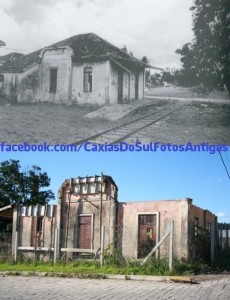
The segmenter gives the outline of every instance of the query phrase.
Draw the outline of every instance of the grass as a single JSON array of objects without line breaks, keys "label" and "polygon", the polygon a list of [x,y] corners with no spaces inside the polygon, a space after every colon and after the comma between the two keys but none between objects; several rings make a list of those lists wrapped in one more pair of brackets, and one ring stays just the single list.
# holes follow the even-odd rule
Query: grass
[{"label": "grass", "polygon": [[[87,136],[95,134],[108,128],[113,126],[113,122],[101,119],[90,119],[85,117],[88,113],[98,109],[98,106],[64,105],[56,105],[48,103],[37,103],[33,104],[24,104],[4,105],[0,105],[1,133],[1,139],[9,143],[20,143],[26,141],[32,143],[42,143],[45,141],[51,144],[73,143],[80,139],[86,138]],[[14,120],[13,124],[10,120]]]},{"label": "grass", "polygon": [[[140,107],[135,111],[118,120],[112,120],[103,119],[103,112],[94,118],[85,117],[90,113],[95,112],[99,106],[87,105],[55,105],[50,103],[16,104],[3,103],[0,98],[1,139],[8,143],[20,143],[25,141],[34,144],[46,142],[52,144],[70,144],[126,122],[135,119],[144,114],[166,106],[174,101],[151,100],[152,104],[151,106]],[[204,140],[210,143],[219,144],[229,144],[229,131],[230,127],[229,120],[230,100],[229,104],[196,102],[192,103],[192,98],[188,91],[173,89],[175,95],[165,88],[165,92],[160,90],[158,94],[173,96],[180,95],[184,97],[184,92],[187,96],[189,101],[182,110],[175,112],[167,118],[137,133],[131,137],[127,141],[133,143],[138,139],[143,142],[148,142],[152,140],[158,141],[164,143],[183,143],[190,141],[193,143],[202,143]],[[114,106],[108,106],[105,115],[114,115]],[[121,109],[128,108],[126,104]]]},{"label": "grass", "polygon": [[215,91],[207,93],[202,93],[201,89],[198,85],[198,87],[188,88],[177,86],[173,86],[171,87],[155,87],[151,89],[147,92],[147,95],[151,95],[164,97],[168,97],[189,98],[202,98],[207,99],[205,98],[212,99],[216,99],[229,100],[229,96],[227,91]]},{"label": "grass", "polygon": [[42,272],[47,273],[50,275],[57,275],[67,276],[71,274],[91,275],[95,276],[103,274],[136,275],[156,275],[160,276],[181,275],[187,274],[186,275],[197,273],[200,271],[200,267],[194,264],[182,263],[176,260],[175,259],[173,270],[170,271],[168,267],[168,261],[163,259],[161,260],[156,259],[152,258],[154,259],[149,260],[147,264],[141,267],[140,261],[123,261],[121,264],[108,262],[104,266],[100,266],[99,261],[80,260],[76,260],[71,262],[62,261],[55,264],[51,262],[37,262],[30,260],[26,260],[15,263],[12,261],[6,261],[0,260],[0,271],[5,271],[14,273],[26,271],[32,274],[35,272]]}]

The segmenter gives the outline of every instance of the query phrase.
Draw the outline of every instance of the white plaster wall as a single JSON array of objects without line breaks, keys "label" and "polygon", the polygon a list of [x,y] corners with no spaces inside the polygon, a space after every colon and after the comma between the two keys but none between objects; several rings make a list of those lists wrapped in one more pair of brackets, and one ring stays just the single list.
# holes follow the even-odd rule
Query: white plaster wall
[{"label": "white plaster wall", "polygon": [[[19,84],[18,95],[18,99],[17,99],[19,103],[26,102],[26,103],[30,102],[36,102],[40,100],[40,86],[39,67],[39,63],[36,64],[29,68],[19,75]],[[28,78],[26,77],[30,75],[33,79],[33,83],[34,82],[33,86],[30,88],[29,89],[26,83],[27,79]]]},{"label": "white plaster wall", "polygon": [[123,72],[123,101],[125,101],[129,100],[129,88],[130,82],[129,77],[129,73],[125,72]]},{"label": "white plaster wall", "polygon": [[114,104],[118,103],[118,73],[116,69],[110,64],[110,77],[109,98],[110,104]]},{"label": "white plaster wall", "polygon": [[[109,61],[104,62],[90,63],[78,63],[73,65],[72,82],[72,102],[83,104],[84,103],[103,105],[109,102]],[[92,93],[87,93],[83,92],[83,86],[84,68],[87,67],[92,67]]]},{"label": "white plaster wall", "polygon": [[139,74],[139,85],[138,98],[140,99],[144,99],[144,71],[142,70]]},{"label": "white plaster wall", "polygon": [[18,89],[18,84],[20,81],[20,74],[14,73],[1,73],[4,77],[4,81],[1,85],[2,91],[3,89],[3,94],[7,96],[10,96],[12,89],[13,88]]},{"label": "white plaster wall", "polygon": [[135,77],[135,73],[131,73],[130,76],[130,100],[135,100],[135,79],[136,81]]},{"label": "white plaster wall", "polygon": [[[72,53],[66,48],[62,49],[58,49],[52,50],[54,49],[46,50],[43,54],[43,56],[40,68],[41,88],[40,101],[58,102],[62,102],[66,103],[71,100],[69,94],[70,90],[70,86],[72,71],[72,64],[71,57]],[[57,68],[57,89],[56,93],[49,93],[50,81],[50,68]]]}]

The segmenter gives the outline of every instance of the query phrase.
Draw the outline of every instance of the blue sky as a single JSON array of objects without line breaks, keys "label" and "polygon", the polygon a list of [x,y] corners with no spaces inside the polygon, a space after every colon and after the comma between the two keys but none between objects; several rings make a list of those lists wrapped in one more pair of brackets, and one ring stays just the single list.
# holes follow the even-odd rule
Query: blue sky
[{"label": "blue sky", "polygon": [[[66,178],[90,175],[100,175],[102,171],[104,174],[112,176],[119,188],[119,201],[144,201],[159,200],[182,199],[186,197],[192,198],[194,204],[203,208],[211,211],[217,215],[220,222],[230,222],[230,200],[229,196],[230,186],[230,181],[227,175],[218,153],[214,154],[210,154],[205,152],[194,153],[158,152],[151,153],[147,152],[100,153],[84,152],[70,153],[65,152],[61,153],[39,153],[35,152],[19,153],[1,153],[1,161],[9,159],[17,159],[20,161],[22,168],[26,169],[28,166],[37,165],[41,167],[43,171],[46,171],[51,179],[51,189],[57,194],[59,187]],[[230,150],[222,154],[229,171],[230,169]]]}]

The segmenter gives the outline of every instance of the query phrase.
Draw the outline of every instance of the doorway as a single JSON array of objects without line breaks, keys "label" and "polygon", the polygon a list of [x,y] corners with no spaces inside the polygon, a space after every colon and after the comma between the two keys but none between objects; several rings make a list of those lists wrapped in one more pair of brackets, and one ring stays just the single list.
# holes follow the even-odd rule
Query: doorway
[{"label": "doorway", "polygon": [[118,103],[122,103],[123,101],[123,73],[122,71],[118,71]]},{"label": "doorway", "polygon": [[135,99],[136,101],[139,97],[139,75],[137,72],[135,75]]},{"label": "doorway", "polygon": [[91,249],[92,247],[92,216],[90,215],[80,215],[79,218],[79,242],[78,247],[81,249]]},{"label": "doorway", "polygon": [[141,258],[147,256],[148,254],[153,248],[156,244],[156,221],[157,215],[155,214],[139,214],[138,217],[138,258]]}]

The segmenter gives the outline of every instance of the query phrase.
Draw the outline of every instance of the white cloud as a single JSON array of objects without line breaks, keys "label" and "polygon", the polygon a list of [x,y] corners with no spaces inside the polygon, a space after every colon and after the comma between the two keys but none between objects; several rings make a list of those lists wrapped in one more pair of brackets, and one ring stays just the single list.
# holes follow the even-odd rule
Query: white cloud
[{"label": "white cloud", "polygon": [[0,39],[5,41],[8,48],[35,50],[63,39],[76,34],[89,32],[93,32],[106,39],[112,43],[118,46],[126,45],[129,51],[133,51],[134,55],[140,58],[145,55],[150,58],[153,65],[160,66],[168,66],[179,65],[179,58],[174,51],[185,43],[191,41],[192,37],[191,24],[192,24],[190,8],[194,0],[169,0],[165,1],[153,0],[119,0],[115,1],[111,0],[37,0],[2,0],[0,6],[0,18],[1,20]]},{"label": "white cloud", "polygon": [[217,217],[225,217],[225,213],[223,212],[218,212],[217,215]]}]

